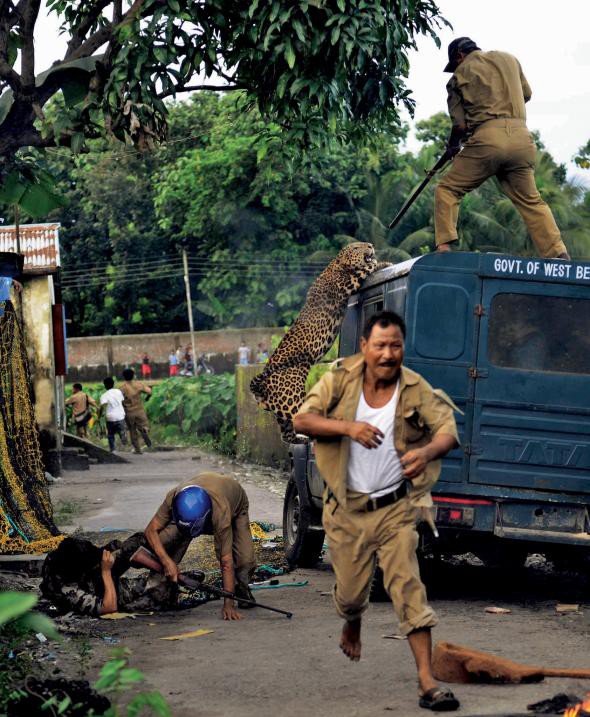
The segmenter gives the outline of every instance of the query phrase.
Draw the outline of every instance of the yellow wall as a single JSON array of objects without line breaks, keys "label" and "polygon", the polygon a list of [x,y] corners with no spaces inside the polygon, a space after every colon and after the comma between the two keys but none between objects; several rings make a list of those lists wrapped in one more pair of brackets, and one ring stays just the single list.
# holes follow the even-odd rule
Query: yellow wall
[{"label": "yellow wall", "polygon": [[51,276],[27,276],[24,281],[22,294],[15,302],[15,306],[22,307],[22,317],[24,321],[24,330],[35,402],[35,416],[40,429],[56,429],[54,356],[51,309],[53,302],[53,280]]}]

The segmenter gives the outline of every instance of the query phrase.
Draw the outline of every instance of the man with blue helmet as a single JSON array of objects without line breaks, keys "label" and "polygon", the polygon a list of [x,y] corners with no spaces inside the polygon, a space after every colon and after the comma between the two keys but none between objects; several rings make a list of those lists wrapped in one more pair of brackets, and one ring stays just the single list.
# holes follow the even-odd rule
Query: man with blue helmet
[{"label": "man with blue helmet", "polygon": [[[164,500],[145,530],[145,537],[163,566],[165,574],[171,581],[177,582],[179,570],[178,566],[191,540],[203,534],[213,535],[216,553],[220,563],[224,590],[234,593],[243,598],[252,599],[248,584],[255,565],[254,549],[249,526],[248,499],[243,487],[234,478],[214,473],[203,473],[193,478],[185,481],[169,491]],[[226,620],[237,620],[242,618],[231,599],[224,599],[222,617]]]}]

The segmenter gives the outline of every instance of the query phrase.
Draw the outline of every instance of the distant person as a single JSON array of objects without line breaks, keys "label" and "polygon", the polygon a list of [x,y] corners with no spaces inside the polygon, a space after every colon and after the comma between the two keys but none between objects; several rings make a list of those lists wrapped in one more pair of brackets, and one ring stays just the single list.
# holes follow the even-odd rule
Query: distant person
[{"label": "distant person", "polygon": [[447,146],[447,156],[454,159],[451,167],[435,189],[435,240],[438,252],[451,251],[451,243],[458,241],[457,222],[460,202],[466,194],[479,187],[486,179],[495,176],[504,192],[523,218],[530,236],[540,256],[564,259],[570,258],[551,210],[541,197],[535,183],[534,172],[536,151],[534,142],[526,125],[525,103],[531,99],[532,92],[518,60],[506,52],[482,51],[470,37],[461,37],[452,41],[448,48],[448,63],[443,71],[453,74],[447,85],[449,113],[452,121],[452,129]]},{"label": "distant person", "polygon": [[184,366],[183,375],[188,376],[194,376],[194,363],[191,346],[190,345],[186,347],[184,355]]},{"label": "distant person", "polygon": [[92,417],[91,407],[97,408],[96,401],[83,390],[82,384],[74,382],[72,395],[65,401],[65,405],[72,405],[74,421],[76,429],[76,435],[83,438],[87,438],[87,426]]},{"label": "distant person", "polygon": [[170,377],[178,375],[178,360],[176,352],[172,349],[168,357],[169,369],[169,375]]},{"label": "distant person", "polygon": [[177,360],[178,372],[182,369],[183,365],[183,361],[184,353],[181,347],[179,346],[178,346],[175,352]]},{"label": "distant person", "polygon": [[126,368],[123,372],[124,383],[119,387],[124,396],[123,406],[125,411],[125,419],[130,436],[130,439],[134,449],[134,453],[138,454],[142,454],[139,437],[141,435],[147,447],[151,447],[151,441],[149,437],[149,423],[142,398],[142,394],[146,394],[147,398],[151,395],[152,391],[150,387],[136,380],[134,371],[130,368]]},{"label": "distant person", "polygon": [[142,359],[141,368],[142,378],[147,379],[151,378],[151,372],[152,374],[150,359],[147,353],[145,353]]},{"label": "distant person", "polygon": [[102,417],[103,411],[106,411],[106,423],[109,448],[112,453],[115,451],[115,438],[117,434],[119,435],[122,445],[127,445],[127,436],[125,418],[125,410],[123,404],[125,398],[121,390],[114,387],[114,381],[112,377],[106,377],[103,381],[106,391],[100,396],[100,407],[98,413],[99,420]]},{"label": "distant person", "polygon": [[269,359],[269,353],[262,343],[259,343],[257,348],[258,348],[256,357],[257,363],[266,363]]},{"label": "distant person", "polygon": [[250,361],[251,350],[245,343],[244,339],[242,339],[240,345],[238,349],[238,361],[240,365],[248,365]]}]

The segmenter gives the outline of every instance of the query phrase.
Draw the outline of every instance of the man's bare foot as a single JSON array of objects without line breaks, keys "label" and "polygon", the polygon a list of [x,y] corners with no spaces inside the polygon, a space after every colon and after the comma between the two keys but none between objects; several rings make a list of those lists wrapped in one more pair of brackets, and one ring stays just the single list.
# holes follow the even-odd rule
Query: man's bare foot
[{"label": "man's bare foot", "polygon": [[571,259],[570,255],[566,252],[564,252],[557,256],[556,259],[565,260],[571,260]]},{"label": "man's bare foot", "polygon": [[361,654],[361,642],[360,638],[361,628],[361,619],[349,622],[345,622],[342,631],[340,643],[340,647],[344,654],[352,661],[359,661]]},{"label": "man's bare foot", "polygon": [[451,248],[450,243],[443,243],[439,245],[438,245],[436,249],[437,253],[450,252]]}]

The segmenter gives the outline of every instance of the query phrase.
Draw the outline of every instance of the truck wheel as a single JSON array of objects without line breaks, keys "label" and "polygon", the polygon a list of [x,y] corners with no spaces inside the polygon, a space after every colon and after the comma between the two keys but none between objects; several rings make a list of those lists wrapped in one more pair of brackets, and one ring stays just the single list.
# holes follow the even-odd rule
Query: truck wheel
[{"label": "truck wheel", "polygon": [[287,485],[284,501],[283,518],[283,534],[285,549],[285,556],[291,567],[312,567],[319,561],[322,550],[325,535],[323,530],[309,529],[312,525],[312,516],[309,510],[303,506],[295,480],[291,478]]}]

